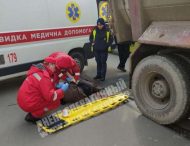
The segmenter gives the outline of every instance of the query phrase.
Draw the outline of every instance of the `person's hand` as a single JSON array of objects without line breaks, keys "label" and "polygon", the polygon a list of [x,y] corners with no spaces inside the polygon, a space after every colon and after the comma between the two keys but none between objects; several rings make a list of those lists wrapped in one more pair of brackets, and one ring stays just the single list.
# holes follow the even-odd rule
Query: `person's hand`
[{"label": "person's hand", "polygon": [[66,91],[68,90],[69,84],[67,83],[63,83],[65,84],[62,84],[60,89],[65,92]]},{"label": "person's hand", "polygon": [[112,49],[109,45],[108,50],[108,52],[112,52]]},{"label": "person's hand", "polygon": [[56,86],[56,88],[60,89],[64,83],[63,82],[59,82]]},{"label": "person's hand", "polygon": [[71,81],[72,83],[73,79],[69,77],[68,78],[67,76],[66,81],[70,83]]}]

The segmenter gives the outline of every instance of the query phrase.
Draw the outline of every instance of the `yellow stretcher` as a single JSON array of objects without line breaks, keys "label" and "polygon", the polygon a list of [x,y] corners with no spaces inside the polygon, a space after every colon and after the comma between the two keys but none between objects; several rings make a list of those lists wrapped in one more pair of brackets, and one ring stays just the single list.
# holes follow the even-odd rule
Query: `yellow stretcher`
[{"label": "yellow stretcher", "polygon": [[64,117],[62,112],[59,113],[55,115],[60,121],[56,124],[48,126],[45,126],[41,123],[37,123],[38,129],[39,127],[42,131],[50,134],[62,129],[90,118],[98,115],[114,108],[118,106],[122,103],[126,102],[128,98],[129,97],[123,94],[119,94],[117,95],[116,95],[100,99],[97,100],[86,104],[73,109],[69,110],[69,116],[65,117]]}]

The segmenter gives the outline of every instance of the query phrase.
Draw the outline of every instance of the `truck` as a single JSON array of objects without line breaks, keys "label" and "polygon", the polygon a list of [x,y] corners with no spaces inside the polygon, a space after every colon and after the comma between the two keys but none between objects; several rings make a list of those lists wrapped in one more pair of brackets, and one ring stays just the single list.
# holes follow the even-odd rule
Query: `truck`
[{"label": "truck", "polygon": [[[87,65],[87,59],[94,57],[90,51],[89,43],[89,35],[96,24],[98,16],[97,4],[96,1],[72,0],[74,1],[66,0],[60,0],[56,1],[48,0],[34,0],[30,1],[20,0],[15,1],[13,0],[0,0],[0,69],[0,81],[7,79],[24,75],[31,65],[40,62],[42,62],[44,58],[54,52],[60,51],[68,54],[74,58],[79,65],[82,71],[85,65]],[[90,13],[87,13],[88,8],[90,8]]]},{"label": "truck", "polygon": [[165,125],[177,123],[184,119],[188,118],[190,113],[190,0],[109,0],[108,10],[110,14],[110,22],[114,33],[117,39],[118,43],[128,42],[129,41],[138,42],[136,49],[131,54],[127,61],[129,76],[129,85],[132,90],[136,104],[142,114],[156,122]]}]

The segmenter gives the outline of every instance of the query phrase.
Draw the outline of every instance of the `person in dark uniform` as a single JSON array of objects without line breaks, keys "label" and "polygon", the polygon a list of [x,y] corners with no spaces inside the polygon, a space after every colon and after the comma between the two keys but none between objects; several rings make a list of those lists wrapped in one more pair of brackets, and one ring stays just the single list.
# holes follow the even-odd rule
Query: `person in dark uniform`
[{"label": "person in dark uniform", "polygon": [[124,72],[126,72],[125,65],[128,58],[130,54],[130,48],[131,42],[127,41],[129,42],[122,42],[124,43],[117,44],[118,48],[119,58],[120,62],[117,68],[118,69]]},{"label": "person in dark uniform", "polygon": [[105,22],[103,18],[99,18],[97,21],[97,25],[92,32],[89,38],[92,46],[92,50],[94,53],[95,59],[97,63],[97,75],[93,78],[96,80],[105,81],[106,74],[107,68],[107,63],[108,53],[108,49],[111,45],[113,41],[113,39],[110,31],[106,26]]}]

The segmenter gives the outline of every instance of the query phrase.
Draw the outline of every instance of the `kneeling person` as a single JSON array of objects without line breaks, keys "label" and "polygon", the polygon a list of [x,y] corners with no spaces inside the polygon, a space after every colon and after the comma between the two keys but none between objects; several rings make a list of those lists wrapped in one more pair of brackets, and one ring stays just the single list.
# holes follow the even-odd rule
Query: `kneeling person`
[{"label": "kneeling person", "polygon": [[57,108],[60,106],[60,102],[63,97],[64,97],[64,93],[68,88],[68,83],[64,83],[59,86],[59,90],[55,88],[55,83],[53,80],[53,76],[56,70],[56,64],[55,66],[56,60],[53,58],[50,57],[46,58],[44,63],[42,64],[33,65],[30,69],[27,74],[27,78],[25,79],[18,92],[17,100],[19,107],[23,110],[28,113],[25,118],[26,121],[33,122],[33,123],[40,119],[49,111]]}]

